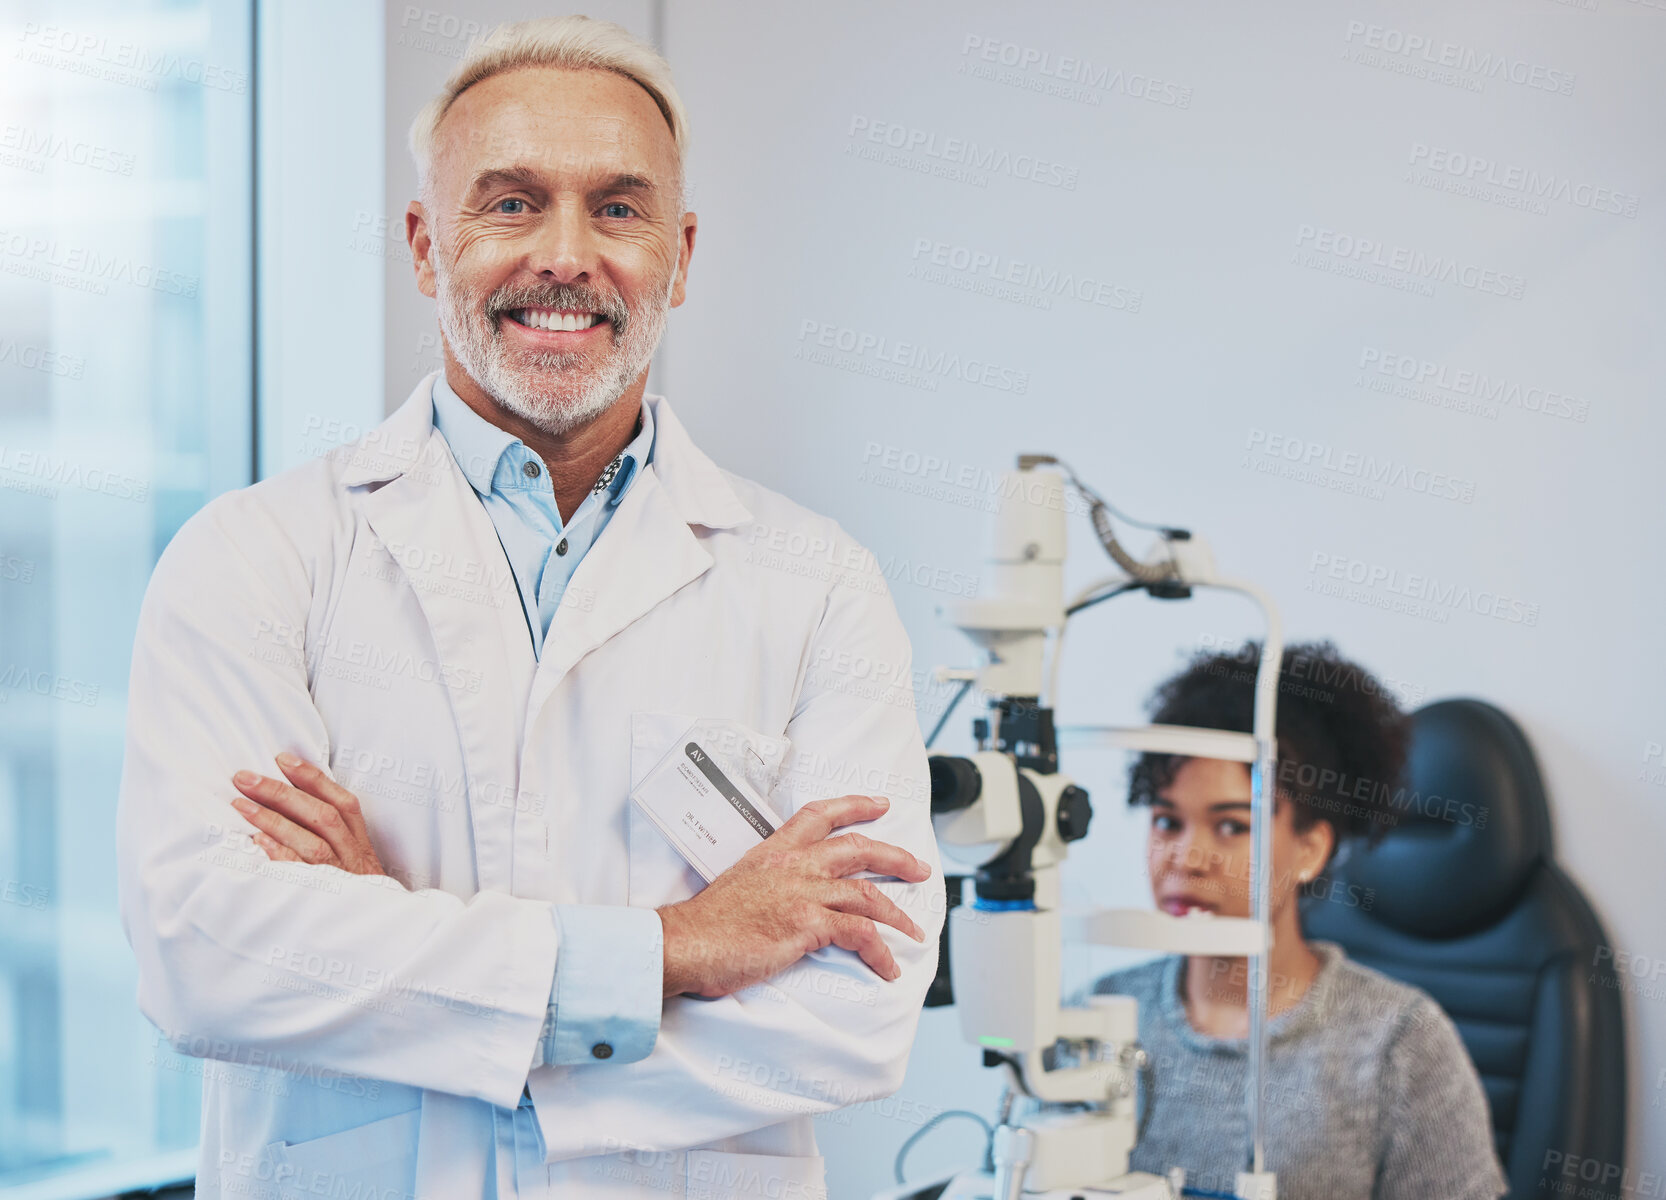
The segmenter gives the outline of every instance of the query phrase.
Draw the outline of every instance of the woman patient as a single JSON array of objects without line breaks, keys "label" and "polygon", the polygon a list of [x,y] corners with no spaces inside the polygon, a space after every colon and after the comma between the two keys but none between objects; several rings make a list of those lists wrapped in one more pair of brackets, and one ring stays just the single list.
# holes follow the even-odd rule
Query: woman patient
[{"label": "woman patient", "polygon": [[[1264,1134],[1265,1164],[1277,1174],[1279,1200],[1492,1200],[1508,1190],[1493,1149],[1488,1108],[1479,1079],[1452,1022],[1427,994],[1350,960],[1337,944],[1303,938],[1298,895],[1368,907],[1372,897],[1356,889],[1331,892],[1323,873],[1344,843],[1371,842],[1395,816],[1391,801],[1409,741],[1407,719],[1372,677],[1325,642],[1286,648],[1277,705],[1277,783],[1273,803],[1269,1055]],[[1247,959],[1172,956],[1105,976],[1093,988],[1139,999],[1139,1038],[1151,1061],[1142,1102],[1143,1131],[1131,1167],[1160,1174],[1172,1166],[1186,1167],[1188,1195],[1232,1194],[1237,1172],[1247,1168],[1250,1138],[1246,1096]],[[1148,866],[1155,903],[1175,916],[1197,908],[1229,917],[1250,915],[1250,774],[1244,763],[1146,753],[1132,767],[1130,802],[1149,806]],[[1154,722],[1250,732],[1257,644],[1236,653],[1201,653],[1153,696]]]}]

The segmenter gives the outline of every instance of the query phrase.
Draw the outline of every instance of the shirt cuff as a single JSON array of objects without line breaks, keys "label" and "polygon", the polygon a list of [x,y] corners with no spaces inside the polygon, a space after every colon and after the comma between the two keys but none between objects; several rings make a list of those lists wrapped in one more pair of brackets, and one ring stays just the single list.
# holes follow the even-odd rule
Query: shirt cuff
[{"label": "shirt cuff", "polygon": [[663,925],[656,910],[640,906],[551,905],[559,936],[556,966],[541,1044],[543,1065],[569,1065],[600,1062],[629,1063],[648,1057],[656,1043],[663,1003]]}]

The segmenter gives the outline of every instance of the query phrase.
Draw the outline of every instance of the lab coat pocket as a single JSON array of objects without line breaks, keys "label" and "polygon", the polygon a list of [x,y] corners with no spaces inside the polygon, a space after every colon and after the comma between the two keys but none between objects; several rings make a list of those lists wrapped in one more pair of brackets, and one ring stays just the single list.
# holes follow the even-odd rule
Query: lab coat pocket
[{"label": "lab coat pocket", "polygon": [[[630,757],[630,787],[634,790],[672,748],[693,730],[719,764],[741,776],[765,799],[776,784],[790,741],[730,719],[702,718],[693,713],[640,710],[632,713],[632,737]],[[636,803],[628,803],[629,874],[628,903],[651,908],[688,899],[706,885],[703,879]]]},{"label": "lab coat pocket", "polygon": [[344,1195],[405,1197],[414,1194],[421,1107],[332,1134],[296,1143],[274,1142],[268,1148],[268,1156],[274,1161],[280,1197],[319,1195],[336,1196]]},{"label": "lab coat pocket", "polygon": [[705,1150],[687,1151],[686,1200],[826,1200],[825,1161],[821,1156],[803,1157],[739,1153]]}]

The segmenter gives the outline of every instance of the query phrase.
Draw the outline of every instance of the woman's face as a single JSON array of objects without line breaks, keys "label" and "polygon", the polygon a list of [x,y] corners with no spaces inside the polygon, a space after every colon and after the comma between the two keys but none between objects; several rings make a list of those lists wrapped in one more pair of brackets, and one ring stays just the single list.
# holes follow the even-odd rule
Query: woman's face
[{"label": "woman's face", "polygon": [[[1155,902],[1162,911],[1179,916],[1198,908],[1222,916],[1250,916],[1251,850],[1250,821],[1251,777],[1246,763],[1194,758],[1184,760],[1169,784],[1151,806],[1148,846],[1148,868]],[[1274,803],[1271,915],[1275,922],[1290,903],[1304,876],[1315,878],[1328,858],[1333,835],[1328,824],[1320,820],[1299,834],[1294,827],[1290,803]]]}]

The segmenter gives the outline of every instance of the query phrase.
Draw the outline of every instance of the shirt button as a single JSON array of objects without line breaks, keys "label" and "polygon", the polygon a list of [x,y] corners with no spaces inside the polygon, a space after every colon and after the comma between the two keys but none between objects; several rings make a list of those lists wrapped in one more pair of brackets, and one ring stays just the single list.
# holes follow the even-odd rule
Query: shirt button
[{"label": "shirt button", "polygon": [[613,1052],[612,1046],[605,1042],[599,1042],[593,1046],[591,1052],[594,1057],[598,1059],[606,1059],[610,1057]]},{"label": "shirt button", "polygon": [[523,473],[529,478],[536,478],[540,475],[541,470],[537,462],[528,460],[523,466]]},{"label": "shirt button", "polygon": [[568,542],[564,537],[556,544],[555,551],[558,556],[564,556],[568,549]]}]

